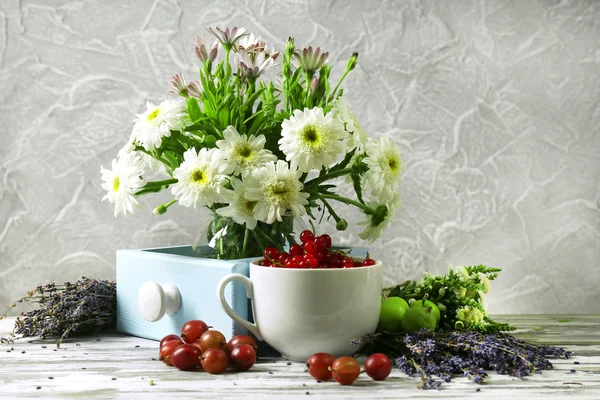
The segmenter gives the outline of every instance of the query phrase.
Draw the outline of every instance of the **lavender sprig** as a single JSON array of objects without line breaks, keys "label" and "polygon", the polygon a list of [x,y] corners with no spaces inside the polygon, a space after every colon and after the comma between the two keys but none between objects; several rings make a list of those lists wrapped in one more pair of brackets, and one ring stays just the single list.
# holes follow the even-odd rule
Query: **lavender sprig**
[{"label": "lavender sprig", "polygon": [[449,383],[454,376],[464,376],[476,383],[483,383],[488,371],[514,376],[521,379],[534,373],[540,373],[553,367],[549,358],[569,358],[571,353],[562,348],[551,346],[530,344],[505,333],[491,333],[487,334],[473,331],[455,331],[437,332],[423,329],[417,332],[402,334],[381,333],[354,339],[353,343],[364,346],[354,355],[367,355],[375,353],[383,353],[395,361],[396,366],[408,376],[419,375],[422,382],[419,388],[426,389],[439,389],[443,381]]},{"label": "lavender sprig", "polygon": [[22,337],[40,336],[41,338],[52,337],[58,337],[57,346],[67,337],[97,332],[101,330],[114,327],[116,323],[116,283],[108,281],[83,277],[75,283],[68,282],[63,285],[50,284],[37,287],[12,305],[0,318],[1,319],[7,316],[8,311],[19,303],[39,304],[39,308],[19,315],[16,320],[13,332],[8,336],[0,339],[1,343],[10,343]]}]

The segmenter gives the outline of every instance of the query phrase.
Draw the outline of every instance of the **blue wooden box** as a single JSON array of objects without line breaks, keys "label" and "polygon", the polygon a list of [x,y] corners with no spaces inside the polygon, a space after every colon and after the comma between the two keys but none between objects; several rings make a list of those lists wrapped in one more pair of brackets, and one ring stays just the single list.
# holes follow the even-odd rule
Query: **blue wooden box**
[{"label": "blue wooden box", "polygon": [[[230,319],[223,310],[216,293],[217,284],[222,277],[230,273],[238,273],[249,276],[249,262],[259,258],[253,258],[225,261],[202,257],[211,250],[208,246],[203,246],[195,250],[190,246],[171,247],[134,250],[117,250],[116,278],[117,284],[117,331],[130,335],[157,340],[171,333],[179,334],[183,325],[189,320],[200,319],[225,335],[227,339],[240,334],[247,334],[246,330]],[[178,288],[181,302],[179,310],[173,315],[166,314],[156,322],[150,322],[143,318],[138,308],[138,293],[145,282],[154,282],[166,288],[166,284],[171,284]],[[252,321],[251,310],[244,286],[238,282],[232,282],[226,288],[225,297],[235,312],[242,317]],[[352,248],[351,255],[366,257],[366,248]],[[334,247],[334,249],[350,250],[348,247]]]}]

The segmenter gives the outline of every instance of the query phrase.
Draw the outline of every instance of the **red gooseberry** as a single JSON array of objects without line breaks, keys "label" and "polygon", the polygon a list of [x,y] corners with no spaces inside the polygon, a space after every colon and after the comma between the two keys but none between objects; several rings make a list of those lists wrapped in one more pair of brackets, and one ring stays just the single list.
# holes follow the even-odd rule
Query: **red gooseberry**
[{"label": "red gooseberry", "polygon": [[239,344],[232,349],[229,358],[233,366],[239,371],[245,371],[251,368],[255,364],[256,360],[256,353],[254,349],[251,345],[247,344]]},{"label": "red gooseberry", "polygon": [[306,366],[310,375],[317,380],[326,381],[332,378],[332,373],[330,369],[332,365],[336,358],[332,355],[327,353],[315,353],[309,357],[306,363]]},{"label": "red gooseberry", "polygon": [[176,348],[171,355],[171,361],[174,366],[181,370],[186,370],[184,371],[195,369],[200,366],[200,361],[199,359],[202,353],[198,347],[192,344],[183,344]]},{"label": "red gooseberry", "polygon": [[358,377],[360,373],[360,366],[356,359],[350,356],[342,356],[335,360],[330,368],[332,372],[332,375],[335,380],[342,385],[349,385],[353,384]]},{"label": "red gooseberry", "polygon": [[182,328],[181,333],[181,337],[185,343],[190,343],[194,342],[200,338],[204,332],[208,331],[209,327],[206,323],[200,320],[192,320],[185,323]]},{"label": "red gooseberry", "polygon": [[378,381],[385,380],[390,374],[392,369],[391,362],[387,356],[381,353],[375,353],[370,356],[365,360],[364,364],[365,372],[374,380]]}]

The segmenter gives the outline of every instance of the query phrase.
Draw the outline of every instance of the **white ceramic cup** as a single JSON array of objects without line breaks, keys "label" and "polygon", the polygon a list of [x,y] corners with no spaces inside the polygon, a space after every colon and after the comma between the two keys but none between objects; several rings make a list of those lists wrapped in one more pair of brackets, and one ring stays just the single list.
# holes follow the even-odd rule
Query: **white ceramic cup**
[{"label": "white ceramic cup", "polygon": [[[253,333],[259,340],[263,340],[289,360],[304,362],[314,353],[325,352],[335,356],[350,355],[359,348],[352,345],[350,341],[355,338],[375,331],[379,320],[382,291],[382,266],[380,260],[373,266],[344,269],[299,269],[271,268],[258,265],[258,260],[250,264],[250,278],[240,274],[229,274],[223,277],[218,284],[217,293],[224,311],[235,321]],[[226,285],[232,280],[238,280],[245,285],[248,298],[252,300],[252,308],[255,324],[243,319],[232,310],[225,299],[224,292]]]}]

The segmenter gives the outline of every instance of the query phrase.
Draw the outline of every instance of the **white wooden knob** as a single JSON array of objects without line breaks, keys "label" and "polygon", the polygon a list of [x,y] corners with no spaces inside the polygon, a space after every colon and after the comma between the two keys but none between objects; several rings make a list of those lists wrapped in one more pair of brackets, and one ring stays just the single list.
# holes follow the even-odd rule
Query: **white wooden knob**
[{"label": "white wooden knob", "polygon": [[144,319],[150,322],[155,322],[163,318],[164,314],[172,315],[177,313],[181,306],[181,297],[178,288],[172,284],[167,284],[161,285],[153,281],[148,281],[140,286],[138,293],[138,310]]}]

